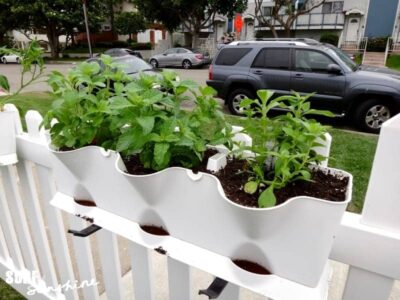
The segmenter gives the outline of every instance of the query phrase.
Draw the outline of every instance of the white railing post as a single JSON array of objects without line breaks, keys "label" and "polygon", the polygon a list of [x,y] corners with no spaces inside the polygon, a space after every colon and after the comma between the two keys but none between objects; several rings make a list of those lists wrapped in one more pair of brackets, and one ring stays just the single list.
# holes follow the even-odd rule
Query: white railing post
[{"label": "white railing post", "polygon": [[[383,124],[376,152],[375,157],[360,223],[376,230],[385,230],[388,235],[399,236],[400,232],[400,160],[397,159],[400,152],[400,115],[397,116]],[[345,290],[343,300],[363,299],[364,300],[388,299],[395,279],[380,274],[351,266],[350,268]],[[375,245],[371,244],[371,249],[365,249],[365,252],[359,254],[360,256],[373,255],[376,250],[375,256],[383,255],[374,247],[384,245]],[[393,273],[400,268],[395,262],[386,268],[391,269]]]}]

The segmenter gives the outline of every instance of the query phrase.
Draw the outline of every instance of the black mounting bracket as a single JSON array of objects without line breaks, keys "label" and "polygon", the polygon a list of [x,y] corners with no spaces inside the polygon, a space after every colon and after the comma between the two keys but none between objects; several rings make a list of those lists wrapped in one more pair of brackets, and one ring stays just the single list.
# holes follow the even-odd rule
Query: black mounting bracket
[{"label": "black mounting bracket", "polygon": [[74,235],[74,236],[81,237],[87,237],[101,229],[103,228],[94,224],[93,224],[88,227],[79,231],[75,230],[70,230],[69,228],[68,233],[70,233]]},{"label": "black mounting bracket", "polygon": [[199,290],[199,295],[205,295],[209,297],[209,299],[217,299],[220,295],[228,283],[228,282],[220,278],[216,277],[209,287],[207,289],[203,290]]}]

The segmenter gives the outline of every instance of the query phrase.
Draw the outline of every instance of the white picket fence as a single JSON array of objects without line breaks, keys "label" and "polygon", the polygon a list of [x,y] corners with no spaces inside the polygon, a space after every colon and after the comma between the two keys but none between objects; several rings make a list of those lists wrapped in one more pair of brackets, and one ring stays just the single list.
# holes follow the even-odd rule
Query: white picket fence
[{"label": "white picket fence", "polygon": [[[205,290],[214,278],[210,277],[200,283],[192,273],[199,269],[229,282],[218,299],[233,300],[241,298],[248,300],[258,298],[243,294],[243,288],[272,299],[326,299],[329,276],[329,266],[325,271],[318,286],[313,289],[272,275],[266,276],[238,277],[229,271],[230,260],[195,246],[170,237],[163,237],[162,246],[169,251],[163,257],[165,265],[153,268],[154,249],[160,247],[160,238],[150,236],[145,239],[139,233],[139,225],[98,208],[90,208],[77,205],[68,197],[58,194],[52,175],[50,154],[47,149],[45,132],[39,128],[42,118],[38,112],[28,111],[26,118],[28,133],[23,132],[16,108],[8,104],[7,109],[15,112],[18,164],[0,167],[0,276],[29,299],[127,299],[146,300],[159,299],[186,300],[204,296],[195,296],[200,288]],[[385,123],[381,133],[362,215],[345,213],[330,258],[350,266],[342,299],[347,300],[370,300],[389,299],[395,279],[400,279],[400,115]],[[94,224],[103,227],[89,238],[73,237],[67,233],[67,229],[80,230],[92,225],[81,217],[94,218]],[[82,288],[53,289],[68,284]],[[30,271],[36,271],[41,279],[37,281]],[[21,283],[18,277],[29,274]],[[27,289],[31,290],[32,295],[27,296]],[[121,248],[121,238],[125,242]],[[99,280],[100,286],[93,284]],[[33,295],[32,289],[39,291]]]}]

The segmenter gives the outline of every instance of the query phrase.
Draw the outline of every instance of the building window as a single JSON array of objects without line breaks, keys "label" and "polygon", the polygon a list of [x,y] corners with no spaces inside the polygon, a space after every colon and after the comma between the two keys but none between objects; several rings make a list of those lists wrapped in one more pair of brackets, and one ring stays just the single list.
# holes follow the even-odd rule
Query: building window
[{"label": "building window", "polygon": [[263,16],[272,16],[272,8],[274,7],[263,7]]},{"label": "building window", "polygon": [[343,11],[343,1],[336,1],[332,2],[324,3],[322,7],[322,13],[327,13],[325,14],[334,13],[342,13]]}]

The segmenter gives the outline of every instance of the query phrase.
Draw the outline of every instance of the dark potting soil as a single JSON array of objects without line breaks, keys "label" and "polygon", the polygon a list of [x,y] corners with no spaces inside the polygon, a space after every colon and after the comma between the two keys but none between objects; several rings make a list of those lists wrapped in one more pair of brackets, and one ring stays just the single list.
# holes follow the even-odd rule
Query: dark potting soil
[{"label": "dark potting soil", "polygon": [[[144,168],[140,161],[139,155],[131,155],[133,156],[123,157],[123,158],[126,168],[126,172],[133,175],[145,175],[152,174],[158,172],[151,169]],[[198,167],[193,168],[193,172],[196,173],[200,171],[203,172],[208,172],[206,168],[207,166],[208,158],[218,153],[219,152],[213,149],[207,149],[204,154],[203,159],[200,163]],[[177,164],[174,165],[174,164],[170,166],[173,167],[183,167]]]},{"label": "dark potting soil", "polygon": [[160,236],[168,236],[169,234],[169,232],[164,229],[164,228],[160,226],[150,225],[140,225],[140,228],[144,231],[150,234]]},{"label": "dark potting soil", "polygon": [[262,266],[258,264],[247,260],[236,259],[231,261],[240,268],[249,272],[262,275],[268,275],[272,273]]},{"label": "dark potting soil", "polygon": [[[336,175],[329,172],[327,173],[321,170],[313,170],[311,181],[296,181],[289,184],[285,187],[274,191],[277,199],[277,205],[283,203],[290,198],[298,196],[309,196],[336,202],[344,201],[346,197],[346,190],[349,178]],[[245,159],[229,158],[226,167],[218,172],[213,173],[207,169],[208,158],[219,152],[213,149],[208,149],[205,154],[203,159],[199,166],[193,169],[193,173],[202,172],[212,174],[218,178],[223,188],[227,198],[238,204],[249,207],[258,207],[258,193],[250,194],[244,192],[243,188],[248,179],[248,173],[244,172],[249,168]],[[144,168],[140,162],[139,155],[131,156],[124,159],[128,174],[143,175],[155,173],[154,170]]]},{"label": "dark potting soil", "polygon": [[95,202],[91,200],[90,200],[74,199],[75,203],[76,203],[83,206],[93,207],[97,206]]},{"label": "dark potting soil", "polygon": [[[283,203],[290,198],[298,196],[309,196],[336,202],[344,201],[346,197],[346,190],[349,178],[336,175],[329,172],[327,173],[321,170],[314,170],[312,173],[312,181],[296,181],[289,184],[284,188],[274,191],[277,201],[277,205]],[[227,165],[225,168],[214,174],[220,181],[227,198],[236,203],[244,206],[253,207],[258,207],[258,193],[252,194],[245,193],[243,188],[248,179],[248,175],[242,171],[248,168],[246,161],[234,158],[229,160]]]}]

